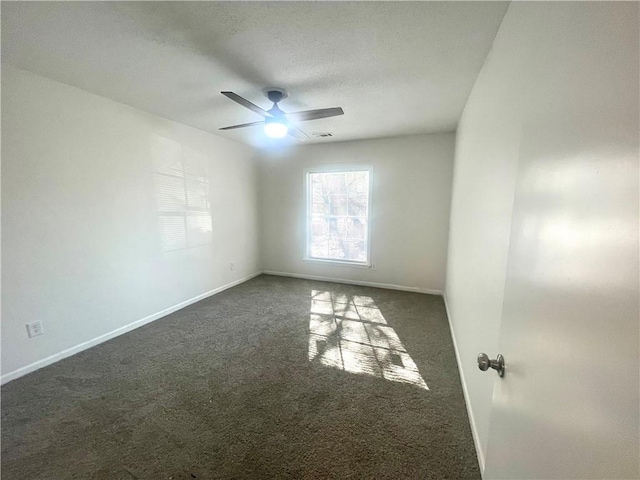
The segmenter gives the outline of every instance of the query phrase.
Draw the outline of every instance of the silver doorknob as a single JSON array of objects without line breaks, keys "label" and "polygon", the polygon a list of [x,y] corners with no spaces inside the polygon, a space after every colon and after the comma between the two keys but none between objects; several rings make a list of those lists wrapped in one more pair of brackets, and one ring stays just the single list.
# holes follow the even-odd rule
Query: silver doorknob
[{"label": "silver doorknob", "polygon": [[485,353],[480,353],[477,358],[478,366],[481,371],[485,371],[490,368],[495,369],[500,377],[503,377],[505,372],[505,367],[504,358],[500,353],[495,360],[491,360]]}]

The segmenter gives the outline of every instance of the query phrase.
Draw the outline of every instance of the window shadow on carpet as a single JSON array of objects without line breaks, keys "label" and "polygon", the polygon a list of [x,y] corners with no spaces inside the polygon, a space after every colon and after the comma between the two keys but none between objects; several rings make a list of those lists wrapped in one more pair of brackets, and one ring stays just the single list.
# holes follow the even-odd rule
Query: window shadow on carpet
[{"label": "window shadow on carpet", "polygon": [[328,291],[311,290],[311,298],[309,326],[308,358],[310,362],[315,362],[352,373],[375,376],[391,381],[411,384],[423,389],[429,390],[416,365],[399,338],[393,327],[389,325],[372,297],[367,296],[342,294]]}]

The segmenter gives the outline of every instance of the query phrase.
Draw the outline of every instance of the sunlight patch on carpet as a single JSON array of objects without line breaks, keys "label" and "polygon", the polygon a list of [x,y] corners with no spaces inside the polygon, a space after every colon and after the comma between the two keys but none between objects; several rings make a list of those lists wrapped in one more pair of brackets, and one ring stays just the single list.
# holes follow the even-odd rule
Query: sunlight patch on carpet
[{"label": "sunlight patch on carpet", "polygon": [[308,357],[310,362],[318,362],[328,367],[336,368],[352,373],[376,376],[390,381],[413,384],[427,391],[428,387],[394,329],[387,322],[373,299],[367,296],[338,294],[327,291],[312,290],[309,323],[309,342]]}]

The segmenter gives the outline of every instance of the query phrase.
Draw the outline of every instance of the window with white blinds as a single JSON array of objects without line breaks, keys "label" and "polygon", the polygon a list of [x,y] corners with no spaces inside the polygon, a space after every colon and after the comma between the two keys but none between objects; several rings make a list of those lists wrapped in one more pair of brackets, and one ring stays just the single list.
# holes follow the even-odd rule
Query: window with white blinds
[{"label": "window with white blinds", "polygon": [[154,186],[162,251],[168,251],[182,249],[212,243],[212,226],[209,189],[208,163],[206,157],[178,143],[160,136],[156,136],[152,145],[152,154],[154,165]]},{"label": "window with white blinds", "polygon": [[359,167],[338,171],[307,171],[307,237],[306,260],[320,260],[365,265],[370,265],[370,197],[371,167]]}]

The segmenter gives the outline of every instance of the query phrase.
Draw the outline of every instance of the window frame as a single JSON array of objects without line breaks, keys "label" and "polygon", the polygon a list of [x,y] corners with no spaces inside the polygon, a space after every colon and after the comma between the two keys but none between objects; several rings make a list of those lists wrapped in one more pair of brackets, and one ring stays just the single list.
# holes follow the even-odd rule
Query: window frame
[{"label": "window frame", "polygon": [[[372,268],[372,247],[371,243],[372,235],[372,214],[373,180],[374,170],[372,165],[368,164],[333,164],[309,167],[304,170],[305,204],[304,220],[305,224],[305,236],[304,256],[302,260],[315,263],[331,265],[370,269]],[[365,261],[317,258],[310,255],[311,238],[312,198],[310,190],[311,186],[311,174],[324,173],[346,173],[355,171],[367,171],[369,175],[369,180],[367,202],[367,230],[365,238],[367,244]]]}]

